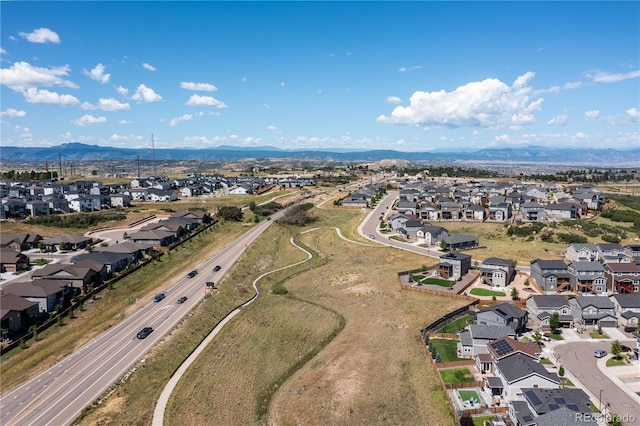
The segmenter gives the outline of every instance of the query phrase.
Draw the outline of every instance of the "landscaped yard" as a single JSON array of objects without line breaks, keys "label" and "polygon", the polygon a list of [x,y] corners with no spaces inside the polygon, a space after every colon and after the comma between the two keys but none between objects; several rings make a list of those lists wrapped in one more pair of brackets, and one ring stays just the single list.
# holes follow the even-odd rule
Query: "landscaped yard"
[{"label": "landscaped yard", "polygon": [[477,296],[491,296],[502,297],[506,296],[506,293],[498,291],[494,291],[480,288],[473,288],[470,292],[470,294]]},{"label": "landscaped yard", "polygon": [[490,420],[494,419],[495,416],[491,415],[492,416],[486,416],[472,417],[474,425],[475,426],[484,426],[484,422]]},{"label": "landscaped yard", "polygon": [[474,382],[476,380],[468,368],[458,368],[454,369],[441,370],[440,373],[442,377],[445,384],[464,383],[470,382]]},{"label": "landscaped yard", "polygon": [[460,396],[460,397],[463,401],[474,400],[475,402],[479,402],[478,393],[472,390],[459,390],[458,392]]},{"label": "landscaped yard", "polygon": [[544,333],[544,337],[545,336],[553,340],[559,340],[557,341],[564,340],[563,336],[561,334],[549,333]]},{"label": "landscaped yard", "polygon": [[606,362],[606,366],[609,367],[619,366],[623,366],[627,364],[625,358],[617,359],[613,358],[609,358]]},{"label": "landscaped yard", "polygon": [[456,282],[437,278],[430,277],[423,280],[422,279],[422,284],[432,285],[436,285],[444,287],[451,288],[455,283]]},{"label": "landscaped yard", "polygon": [[607,334],[603,333],[599,333],[596,331],[590,333],[590,337],[596,339],[608,339],[609,337]]},{"label": "landscaped yard", "polygon": [[437,339],[430,339],[437,352],[440,356],[442,362],[457,361],[457,360],[466,359],[457,357],[457,340]]},{"label": "landscaped yard", "polygon": [[468,323],[469,315],[465,315],[459,318],[437,330],[438,333],[456,333],[466,327]]}]

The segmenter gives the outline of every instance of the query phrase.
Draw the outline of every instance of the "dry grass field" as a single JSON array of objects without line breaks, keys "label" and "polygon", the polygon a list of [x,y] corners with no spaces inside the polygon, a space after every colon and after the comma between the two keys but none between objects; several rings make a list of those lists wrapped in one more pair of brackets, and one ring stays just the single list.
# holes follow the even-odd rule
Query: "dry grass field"
[{"label": "dry grass field", "polygon": [[[357,245],[339,238],[332,227],[339,226],[346,235],[356,228],[362,218],[359,212],[313,209],[312,213],[318,220],[307,228],[293,228],[281,225],[272,226],[262,238],[251,246],[230,274],[220,284],[220,291],[202,303],[200,308],[154,350],[141,368],[116,388],[107,401],[86,415],[80,424],[150,424],[154,403],[171,372],[196,342],[187,330],[212,328],[221,317],[208,314],[210,309],[232,308],[228,294],[251,297],[251,281],[266,271],[304,259],[306,255],[290,244],[288,239],[306,229],[319,228],[298,236],[298,241],[316,254],[310,262],[265,277],[261,283],[266,295],[235,318],[214,340],[183,378],[172,396],[165,415],[166,425],[329,424],[426,424],[453,424],[453,418],[439,386],[435,370],[428,361],[418,330],[445,312],[460,305],[460,301],[399,290],[396,271],[425,263],[424,257],[388,248]],[[269,294],[269,288],[282,283],[290,292],[286,295]]]}]

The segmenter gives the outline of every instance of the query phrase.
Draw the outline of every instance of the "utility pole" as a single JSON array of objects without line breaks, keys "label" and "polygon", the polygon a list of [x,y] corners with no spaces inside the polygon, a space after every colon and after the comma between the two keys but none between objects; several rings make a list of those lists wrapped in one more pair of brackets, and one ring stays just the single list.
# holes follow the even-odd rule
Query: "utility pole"
[{"label": "utility pole", "polygon": [[59,151],[59,178],[61,178],[63,176],[62,163],[61,157],[61,153]]}]

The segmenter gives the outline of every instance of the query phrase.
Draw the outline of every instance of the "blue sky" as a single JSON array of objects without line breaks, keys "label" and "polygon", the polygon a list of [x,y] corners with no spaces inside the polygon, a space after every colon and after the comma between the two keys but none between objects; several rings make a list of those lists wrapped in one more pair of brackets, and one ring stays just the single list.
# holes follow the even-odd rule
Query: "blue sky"
[{"label": "blue sky", "polygon": [[461,150],[530,145],[561,147],[602,147],[627,148],[640,146],[640,2],[155,2],[4,2],[0,2],[1,35],[0,114],[1,146],[52,146],[68,142],[121,147],[149,147],[153,133],[156,147],[274,146],[285,149],[335,148],[366,149],[393,149],[403,151]]}]

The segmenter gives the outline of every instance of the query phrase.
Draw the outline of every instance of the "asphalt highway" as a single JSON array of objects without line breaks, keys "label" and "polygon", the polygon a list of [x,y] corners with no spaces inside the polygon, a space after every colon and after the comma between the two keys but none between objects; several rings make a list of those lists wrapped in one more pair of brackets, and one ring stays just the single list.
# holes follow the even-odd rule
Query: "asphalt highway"
[{"label": "asphalt highway", "polygon": [[[218,282],[243,253],[245,249],[263,233],[273,221],[264,221],[259,223],[204,263],[198,266],[199,273],[193,278],[184,278],[172,286],[158,290],[165,292],[166,298],[159,302],[148,303],[117,325],[104,332],[50,368],[0,398],[0,424],[6,426],[29,425],[41,426],[50,425],[68,425],[76,419],[83,409],[95,400],[139,361],[144,359],[145,354],[203,298],[207,281]],[[146,339],[138,339],[135,334],[146,325],[155,329]],[[189,297],[182,305],[175,302],[180,296]],[[221,265],[221,271],[213,272],[214,265]],[[280,211],[272,216],[274,220],[284,213]]]}]

